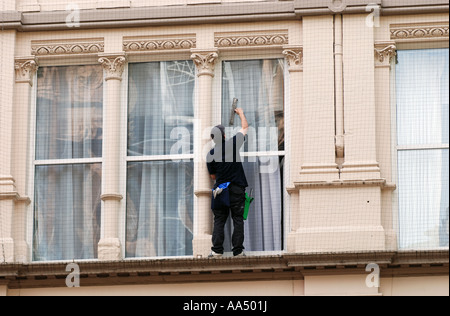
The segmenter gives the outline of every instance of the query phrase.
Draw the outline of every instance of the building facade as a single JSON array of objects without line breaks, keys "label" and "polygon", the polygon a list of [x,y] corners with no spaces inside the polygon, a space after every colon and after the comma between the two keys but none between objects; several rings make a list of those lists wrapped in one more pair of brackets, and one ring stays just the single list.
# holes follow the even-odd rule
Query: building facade
[{"label": "building facade", "polygon": [[[449,37],[448,0],[315,0],[183,0],[149,1],[134,0],[82,1],[0,0],[0,295],[140,295],[335,295],[448,295],[449,196],[448,147],[448,61]],[[243,151],[245,172],[256,198],[246,225],[246,258],[208,259],[212,236],[211,185],[204,158],[211,147],[210,128],[222,122],[231,136],[240,123],[228,124],[232,99],[237,97],[251,124],[249,138]],[[80,287],[68,288],[67,280],[78,280]]]}]

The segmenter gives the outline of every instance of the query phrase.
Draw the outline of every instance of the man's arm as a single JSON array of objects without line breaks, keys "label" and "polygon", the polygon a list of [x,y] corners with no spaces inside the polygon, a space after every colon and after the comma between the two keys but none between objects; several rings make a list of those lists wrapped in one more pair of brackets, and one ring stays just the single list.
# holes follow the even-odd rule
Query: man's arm
[{"label": "man's arm", "polygon": [[241,120],[242,126],[241,125],[242,129],[241,127],[240,133],[241,133],[245,136],[247,135],[249,126],[248,122],[245,116],[244,112],[242,108],[239,108],[235,110],[236,114],[238,114]]}]

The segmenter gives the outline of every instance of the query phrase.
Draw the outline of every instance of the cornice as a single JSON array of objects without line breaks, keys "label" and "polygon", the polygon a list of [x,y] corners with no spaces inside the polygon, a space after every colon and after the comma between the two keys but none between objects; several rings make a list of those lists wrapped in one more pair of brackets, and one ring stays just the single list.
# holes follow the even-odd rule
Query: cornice
[{"label": "cornice", "polygon": [[[99,9],[81,10],[79,29],[141,27],[187,25],[194,25],[212,23],[233,23],[300,20],[303,16],[345,14],[367,14],[369,6],[380,5],[380,15],[387,15],[445,13],[449,12],[448,0],[338,0],[296,0],[292,1],[280,1],[229,3],[206,4],[152,7],[134,7],[102,9],[99,15]],[[41,31],[68,30],[66,23],[67,11],[23,12],[14,11],[0,12],[0,24],[3,30],[13,29],[24,32]]]}]

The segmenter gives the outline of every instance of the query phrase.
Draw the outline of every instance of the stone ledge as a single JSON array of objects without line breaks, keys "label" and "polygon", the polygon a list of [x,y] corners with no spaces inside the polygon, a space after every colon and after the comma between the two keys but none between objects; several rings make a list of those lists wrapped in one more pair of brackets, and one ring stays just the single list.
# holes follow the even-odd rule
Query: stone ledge
[{"label": "stone ledge", "polygon": [[[377,263],[381,269],[381,277],[435,275],[448,275],[449,250],[438,250],[436,251],[408,251],[388,252],[390,251],[305,254],[287,254],[263,256],[252,256],[237,258],[205,259],[183,258],[144,260],[133,259],[118,261],[74,261],[80,266],[82,286],[181,283],[198,282],[219,281],[281,280],[304,279],[305,276],[316,275],[331,275],[364,274],[368,263]],[[69,262],[41,263],[37,262],[25,264],[0,264],[0,282],[7,283],[9,289],[22,288],[65,287],[65,280],[68,274],[66,267]]]}]

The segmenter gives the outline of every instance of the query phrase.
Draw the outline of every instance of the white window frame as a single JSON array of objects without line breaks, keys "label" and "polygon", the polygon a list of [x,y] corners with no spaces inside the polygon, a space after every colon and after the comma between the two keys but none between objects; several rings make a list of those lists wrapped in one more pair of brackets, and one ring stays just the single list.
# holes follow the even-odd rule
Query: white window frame
[{"label": "white window frame", "polygon": [[[121,193],[124,198],[122,201],[119,219],[119,239],[122,245],[122,257],[125,260],[142,260],[163,259],[186,258],[193,257],[193,255],[189,256],[168,256],[146,257],[126,257],[127,215],[127,167],[129,162],[145,162],[160,161],[183,160],[191,160],[193,163],[195,154],[163,155],[158,155],[128,156],[128,125],[129,77],[129,63],[144,63],[157,62],[191,60],[191,59],[181,57],[179,58],[170,58],[166,59],[162,58],[156,59],[155,58],[147,59],[141,57],[128,63],[127,64],[124,70],[122,82],[121,119],[121,123],[122,127],[120,153],[121,161],[120,166],[121,170],[120,174],[121,184]],[[194,97],[196,96],[197,76],[194,91]],[[196,207],[196,198],[194,194],[194,210]]]},{"label": "white window frame", "polygon": [[243,51],[221,52],[216,63],[215,72],[215,76],[213,82],[213,124],[220,124],[222,121],[222,79],[223,73],[222,68],[223,62],[230,61],[272,60],[279,59],[284,60],[284,98],[285,102],[284,106],[285,130],[285,151],[279,151],[245,152],[241,151],[242,157],[267,157],[272,156],[283,157],[284,161],[283,169],[282,198],[283,198],[282,205],[283,205],[282,214],[283,221],[282,226],[282,249],[279,251],[264,251],[248,252],[249,254],[258,256],[279,255],[287,252],[288,233],[290,230],[290,196],[286,190],[289,180],[289,163],[290,155],[288,144],[290,140],[290,122],[287,118],[290,112],[290,102],[289,98],[290,94],[289,67],[284,55],[270,51],[268,53],[256,52],[250,53],[249,51],[241,50]]},{"label": "white window frame", "polygon": [[[27,177],[28,182],[27,187],[30,197],[31,202],[27,208],[26,217],[27,233],[26,240],[29,246],[28,253],[31,262],[37,262],[41,263],[52,262],[59,262],[68,263],[73,262],[73,259],[63,260],[35,261],[33,256],[34,248],[34,222],[35,198],[35,182],[36,166],[43,166],[71,165],[88,164],[100,164],[103,166],[104,163],[103,152],[102,157],[90,158],[64,159],[58,159],[40,160],[36,159],[36,153],[37,101],[38,79],[38,71],[35,72],[33,79],[34,83],[31,94],[30,123],[28,132],[30,143],[30,150],[28,154],[28,158],[30,169],[29,175]],[[86,60],[86,63],[77,63],[69,59],[69,60],[59,63],[54,63],[45,60],[39,68],[50,67],[62,67],[75,66],[98,65],[98,63]],[[103,74],[103,118],[102,128],[105,123],[106,106],[104,107],[106,95],[105,74]],[[101,239],[103,236],[103,223],[104,219],[103,212],[105,202],[101,201]],[[99,258],[91,258],[89,259],[75,259],[80,262],[97,261]],[[102,192],[104,183],[102,173]]]},{"label": "white window frame", "polygon": [[[397,71],[396,66],[396,59],[395,57],[391,63],[391,71],[390,78],[391,82],[390,86],[391,98],[391,109],[392,133],[391,137],[392,149],[392,180],[397,184],[397,188],[393,193],[393,226],[397,235],[397,246],[399,249],[400,219],[399,190],[398,183],[399,179],[398,168],[398,154],[402,151],[409,151],[449,149],[449,144],[436,144],[414,145],[398,145],[398,128],[397,124],[398,120],[397,115],[397,101],[396,97],[397,93],[396,80],[396,75]],[[448,42],[428,42],[426,43],[410,42],[397,45],[397,52],[401,50],[417,50],[421,49],[423,50],[449,48]],[[429,251],[447,249],[449,247],[439,247],[431,249],[418,249],[418,251]]]}]

